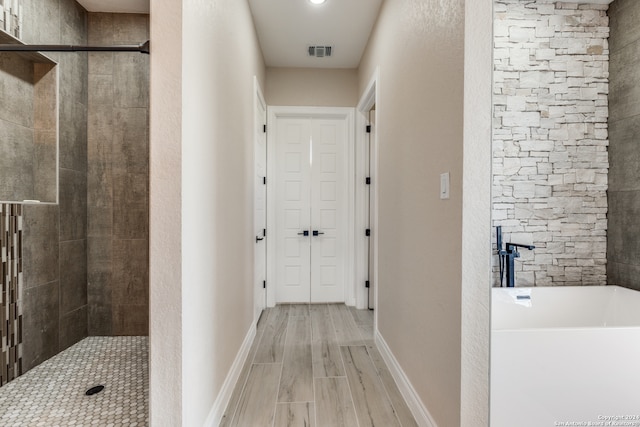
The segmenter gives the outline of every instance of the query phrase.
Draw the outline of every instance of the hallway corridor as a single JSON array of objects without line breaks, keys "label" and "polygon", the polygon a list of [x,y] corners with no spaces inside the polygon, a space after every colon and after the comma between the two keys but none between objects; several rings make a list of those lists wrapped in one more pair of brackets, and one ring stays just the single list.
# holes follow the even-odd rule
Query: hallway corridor
[{"label": "hallway corridor", "polygon": [[373,311],[353,309],[341,304],[322,304],[314,305],[299,304],[295,305],[281,305],[265,310],[259,323],[255,340],[220,426],[261,427],[310,426],[321,427],[344,426],[348,427],[391,426],[411,427],[417,425],[373,341]]}]

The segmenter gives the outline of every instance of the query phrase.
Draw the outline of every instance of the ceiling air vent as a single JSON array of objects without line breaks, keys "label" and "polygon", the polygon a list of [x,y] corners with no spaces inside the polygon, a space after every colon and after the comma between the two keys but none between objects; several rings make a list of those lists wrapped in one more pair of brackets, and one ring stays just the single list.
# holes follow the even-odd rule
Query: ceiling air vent
[{"label": "ceiling air vent", "polygon": [[309,56],[312,56],[320,58],[325,57],[330,57],[332,53],[332,46],[309,46],[308,51]]}]

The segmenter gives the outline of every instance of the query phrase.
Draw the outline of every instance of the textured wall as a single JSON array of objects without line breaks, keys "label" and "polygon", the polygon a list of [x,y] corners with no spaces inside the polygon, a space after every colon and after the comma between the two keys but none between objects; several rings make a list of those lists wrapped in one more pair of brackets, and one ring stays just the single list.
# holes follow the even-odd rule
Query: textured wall
[{"label": "textured wall", "polygon": [[269,105],[280,106],[322,106],[353,107],[358,104],[358,74],[356,69],[312,69],[290,68],[267,68],[266,77],[265,97],[269,100]]},{"label": "textured wall", "polygon": [[516,285],[601,285],[606,283],[606,257],[608,145],[607,121],[609,33],[606,5],[582,5],[541,0],[534,1],[500,0],[495,3],[494,54],[493,226],[502,225],[505,241],[536,245],[535,251],[522,250],[520,259],[516,260]]},{"label": "textured wall", "polygon": [[[24,366],[26,371],[78,341],[87,335],[87,299],[86,230],[87,206],[86,202],[87,186],[86,126],[87,120],[87,55],[82,53],[52,54],[48,55],[58,62],[59,82],[59,205],[24,205],[24,249],[23,260],[24,282]],[[24,2],[24,42],[29,43],[56,44],[86,44],[86,12],[74,0],[30,0]]]},{"label": "textured wall", "polygon": [[[138,53],[89,53],[88,173],[88,269],[89,335],[148,335],[148,232],[149,200],[148,191],[149,162],[148,129],[149,97],[149,56]],[[149,15],[89,13],[89,44],[135,44],[149,40]]]},{"label": "textured wall", "polygon": [[[419,396],[439,426],[460,426],[461,320],[462,188],[463,149],[464,25],[464,1],[386,0],[382,5],[380,14],[359,69],[360,90],[364,91],[378,65],[380,69],[377,109],[379,153],[378,186],[378,228],[373,231],[379,245],[377,326]],[[450,200],[439,200],[440,175],[450,171]]]},{"label": "textured wall", "polygon": [[636,0],[617,0],[612,3],[609,13],[611,29],[610,42],[611,57],[610,72],[611,85],[609,125],[610,133],[610,159],[611,165],[609,177],[609,226],[608,230],[607,271],[609,284],[618,285],[640,290],[640,3]]},{"label": "textured wall", "polygon": [[156,0],[151,2],[151,32],[154,45],[151,57],[151,142],[150,147],[151,217],[150,230],[151,250],[150,279],[151,312],[150,325],[151,385],[151,422],[153,426],[212,425],[225,408],[219,393],[253,321],[253,254],[255,243],[252,232],[253,216],[253,79],[255,75],[263,88],[265,70],[248,3],[244,1]]}]

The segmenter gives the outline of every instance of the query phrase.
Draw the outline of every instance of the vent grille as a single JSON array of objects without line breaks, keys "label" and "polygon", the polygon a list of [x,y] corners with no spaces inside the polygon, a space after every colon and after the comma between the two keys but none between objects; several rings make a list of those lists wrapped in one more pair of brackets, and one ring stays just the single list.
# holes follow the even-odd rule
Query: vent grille
[{"label": "vent grille", "polygon": [[308,49],[308,55],[311,56],[320,58],[325,57],[330,57],[332,53],[332,46],[309,46]]}]

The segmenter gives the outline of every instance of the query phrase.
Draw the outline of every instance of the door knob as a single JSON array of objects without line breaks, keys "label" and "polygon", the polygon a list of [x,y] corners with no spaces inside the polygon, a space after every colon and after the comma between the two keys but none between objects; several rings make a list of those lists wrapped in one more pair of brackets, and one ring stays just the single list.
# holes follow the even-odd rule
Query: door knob
[{"label": "door knob", "polygon": [[325,234],[324,232],[320,232],[317,230],[313,230],[313,236],[323,235]]},{"label": "door knob", "polygon": [[264,240],[264,237],[260,238],[262,237],[256,236],[256,243],[258,243],[260,241]]},{"label": "door knob", "polygon": [[308,230],[304,230],[303,232],[298,233],[298,235],[309,236],[309,232]]}]

